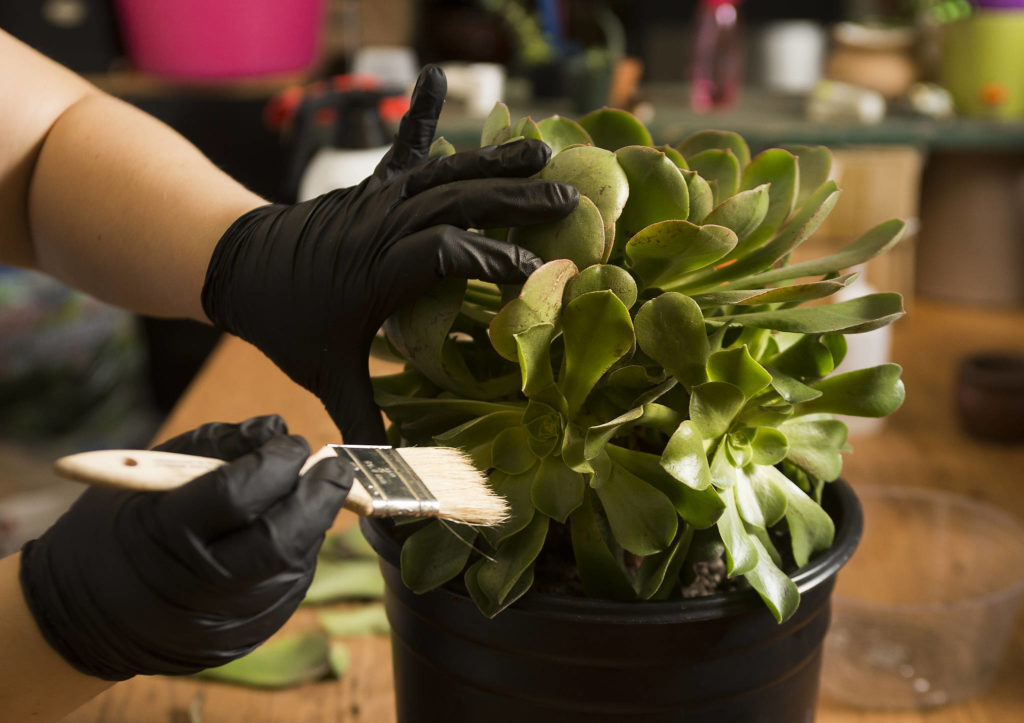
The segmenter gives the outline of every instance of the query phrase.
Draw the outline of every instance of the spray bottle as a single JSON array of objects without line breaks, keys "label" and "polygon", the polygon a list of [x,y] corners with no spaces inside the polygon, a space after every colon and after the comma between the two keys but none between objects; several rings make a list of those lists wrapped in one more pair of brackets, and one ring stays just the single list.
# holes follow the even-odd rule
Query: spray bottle
[{"label": "spray bottle", "polygon": [[738,95],[741,81],[742,51],[737,8],[740,0],[699,0],[696,22],[696,35],[691,82],[691,104],[694,111],[702,113],[728,108],[734,103]]}]

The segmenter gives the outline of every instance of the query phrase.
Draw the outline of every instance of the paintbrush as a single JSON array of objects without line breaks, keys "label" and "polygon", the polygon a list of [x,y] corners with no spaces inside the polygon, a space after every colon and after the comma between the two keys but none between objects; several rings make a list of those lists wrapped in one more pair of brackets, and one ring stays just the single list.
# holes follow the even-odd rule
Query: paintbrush
[{"label": "paintbrush", "polygon": [[[508,518],[507,502],[489,488],[483,474],[476,469],[469,457],[458,449],[438,447],[414,447],[398,448],[364,445],[327,445],[309,457],[299,473],[304,473],[318,461],[336,455],[351,462],[355,470],[355,481],[343,507],[363,516],[391,517],[395,516],[436,517],[470,525],[494,526]],[[96,486],[145,491],[156,491],[174,489],[227,463],[219,459],[160,451],[140,450],[102,450],[68,455],[55,461],[55,469],[61,476]]]}]

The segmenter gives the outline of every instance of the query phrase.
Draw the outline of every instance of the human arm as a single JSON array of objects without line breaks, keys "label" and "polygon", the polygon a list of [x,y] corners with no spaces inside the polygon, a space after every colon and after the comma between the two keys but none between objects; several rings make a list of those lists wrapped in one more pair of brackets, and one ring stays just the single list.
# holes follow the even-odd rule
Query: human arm
[{"label": "human arm", "polygon": [[200,304],[200,294],[209,257],[221,235],[239,215],[266,203],[222,172],[185,139],[158,120],[100,90],[0,30],[0,166],[0,263],[36,268],[111,303],[143,313],[206,320]]},{"label": "human arm", "polygon": [[6,170],[0,183],[3,206],[16,211],[21,196],[28,208],[10,234],[0,233],[0,262],[30,264],[101,298],[147,314],[205,318],[256,345],[293,379],[321,398],[347,442],[383,443],[383,423],[374,404],[367,363],[371,339],[388,316],[444,278],[476,278],[499,283],[521,283],[542,261],[528,251],[466,229],[516,226],[555,220],[574,210],[579,194],[572,186],[530,178],[546,164],[551,150],[540,141],[524,140],[426,161],[446,92],[445,76],[436,66],[424,69],[389,153],[365,182],[295,205],[266,205],[214,167],[183,139],[158,122],[66,75],[65,71],[0,32],[0,60],[17,62],[34,83],[8,81],[0,73],[0,128],[25,125],[18,108],[35,103],[40,88],[54,86],[63,101],[43,103],[49,111],[30,113],[32,121],[0,156],[23,159]]},{"label": "human arm", "polygon": [[52,649],[42,635],[25,603],[19,582],[20,552],[0,560],[0,652],[0,699],[4,705],[3,718],[14,721],[47,721],[60,719],[114,684],[82,673],[71,666]]},{"label": "human arm", "polygon": [[[238,425],[208,424],[161,445],[160,449],[222,458],[234,461],[174,491],[143,493],[90,487],[56,524],[0,567],[0,608],[5,614],[0,629],[0,670],[19,666],[13,682],[0,678],[0,699],[26,713],[37,711],[38,720],[49,720],[101,691],[108,683],[138,674],[186,674],[228,662],[252,649],[283,625],[305,595],[315,569],[317,552],[352,483],[352,467],[339,458],[326,459],[299,476],[310,450],[301,438],[290,436],[279,417],[257,417]],[[47,701],[46,687],[64,700]],[[25,643],[27,656],[13,645]],[[20,573],[20,589],[12,576]]]}]

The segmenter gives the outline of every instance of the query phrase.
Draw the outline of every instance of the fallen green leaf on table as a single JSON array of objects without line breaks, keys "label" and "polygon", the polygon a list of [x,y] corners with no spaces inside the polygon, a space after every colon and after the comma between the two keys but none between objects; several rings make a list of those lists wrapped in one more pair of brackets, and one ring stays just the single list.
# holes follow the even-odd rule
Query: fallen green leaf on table
[{"label": "fallen green leaf on table", "polygon": [[312,604],[330,602],[346,599],[380,599],[384,592],[384,583],[377,562],[363,559],[345,560],[336,560],[320,556],[312,583],[307,591],[303,604]]},{"label": "fallen green leaf on table", "polygon": [[351,666],[351,654],[347,646],[340,642],[331,640],[328,651],[328,662],[331,674],[337,679],[341,679],[348,671]]},{"label": "fallen green leaf on table", "polygon": [[375,552],[363,535],[358,525],[354,525],[340,532],[328,534],[325,539],[319,556],[340,560],[356,558],[366,558],[376,560],[377,556]]},{"label": "fallen green leaf on table", "polygon": [[373,604],[351,609],[335,611],[326,611],[318,614],[318,621],[328,635],[334,637],[350,637],[375,634],[386,635],[390,633],[390,627],[383,604]]},{"label": "fallen green leaf on table", "polygon": [[199,677],[231,683],[263,688],[284,688],[320,679],[326,675],[330,668],[328,658],[328,640],[322,632],[312,632],[304,634],[273,640],[262,645],[247,655],[221,666],[201,671]]}]

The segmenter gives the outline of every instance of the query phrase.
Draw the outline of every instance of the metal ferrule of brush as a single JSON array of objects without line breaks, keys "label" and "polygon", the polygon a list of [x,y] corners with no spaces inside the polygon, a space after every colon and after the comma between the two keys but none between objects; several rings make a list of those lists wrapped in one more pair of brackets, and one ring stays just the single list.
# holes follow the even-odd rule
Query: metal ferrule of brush
[{"label": "metal ferrule of brush", "polygon": [[417,474],[393,447],[370,445],[330,445],[339,456],[348,460],[354,465],[356,478],[372,498],[373,516],[436,516],[440,509],[440,503],[430,492]]}]

